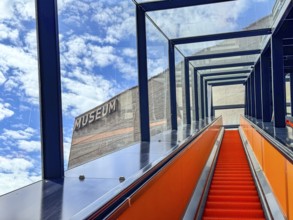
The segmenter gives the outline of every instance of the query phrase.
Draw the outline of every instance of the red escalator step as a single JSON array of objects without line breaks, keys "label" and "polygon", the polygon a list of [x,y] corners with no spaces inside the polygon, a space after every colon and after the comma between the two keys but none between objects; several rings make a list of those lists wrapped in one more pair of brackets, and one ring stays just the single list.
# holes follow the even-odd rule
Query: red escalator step
[{"label": "red escalator step", "polygon": [[215,217],[219,216],[228,217],[241,218],[239,217],[252,218],[263,218],[264,216],[262,209],[258,210],[251,210],[233,209],[210,209],[206,208],[204,212],[204,216],[208,216]]},{"label": "red escalator step", "polygon": [[229,209],[246,209],[251,210],[256,209],[260,209],[262,208],[260,203],[258,202],[207,202],[206,207],[206,208],[210,209],[212,208]]},{"label": "red escalator step", "polygon": [[233,131],[225,131],[213,177],[203,216],[203,219],[209,220],[213,220],[217,219],[221,220],[228,219],[226,220],[237,219],[265,219],[261,204],[258,195],[250,169],[240,138],[239,134],[237,130]]}]

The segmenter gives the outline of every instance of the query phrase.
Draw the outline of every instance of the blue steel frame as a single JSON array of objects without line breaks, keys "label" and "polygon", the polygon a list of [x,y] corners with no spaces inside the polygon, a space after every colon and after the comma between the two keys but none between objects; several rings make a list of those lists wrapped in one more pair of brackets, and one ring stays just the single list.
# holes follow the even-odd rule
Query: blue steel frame
[{"label": "blue steel frame", "polygon": [[174,45],[169,39],[168,43],[169,53],[169,81],[170,99],[170,105],[171,123],[171,129],[173,130],[177,130],[178,125],[177,124],[177,107],[176,88],[176,79],[175,60],[175,56]]},{"label": "blue steel frame", "polygon": [[[46,1],[36,0],[37,28],[38,51],[39,59],[40,96],[42,149],[43,179],[58,179],[64,176],[62,120],[61,87],[60,60],[58,30],[58,19],[57,4],[56,0],[50,0]],[[262,52],[259,66],[255,68],[255,72],[251,74],[246,83],[247,114],[259,118],[261,113],[264,122],[269,121],[271,117],[270,102],[273,101],[274,117],[274,125],[277,127],[285,127],[286,104],[285,99],[285,78],[284,74],[293,70],[291,61],[283,61],[284,51],[287,56],[292,55],[292,51],[285,46],[292,45],[292,39],[285,39],[283,44],[283,35],[287,33],[286,28],[276,28],[272,37],[270,47],[271,51],[272,73],[272,80],[266,80],[270,74],[269,64],[270,60],[265,51]],[[148,96],[147,54],[146,39],[146,28],[145,17],[147,11],[161,10],[206,4],[230,1],[232,0],[176,0],[172,1],[166,1],[148,2],[136,4],[136,31],[137,31],[139,94],[141,141],[150,141],[149,107]],[[184,38],[170,39],[169,44],[170,92],[171,122],[172,129],[177,129],[176,89],[175,68],[174,45],[248,37],[272,34],[270,27],[265,29],[251,30],[203,36],[196,36]],[[200,99],[196,93],[194,99],[196,114],[196,120],[199,120],[199,112],[198,102],[201,101],[201,117],[204,118],[207,113],[204,109],[204,78],[217,73],[206,74],[200,75],[200,80],[198,77],[198,70],[225,68],[245,66],[255,66],[255,62],[247,62],[245,63],[239,63],[209,66],[196,67],[194,70],[194,79],[195,91],[198,91],[198,80],[200,86],[201,94]],[[185,57],[185,79],[186,107],[187,124],[191,123],[190,115],[189,72],[189,61],[193,60],[245,55],[259,54],[261,50],[250,50],[216,54]],[[245,80],[238,80],[226,82],[209,82],[210,80],[206,78],[206,85],[219,86],[237,84],[243,84]],[[291,27],[293,22],[283,19],[281,23],[285,22]],[[270,96],[270,82],[272,87],[273,97]],[[224,72],[217,75],[235,74],[230,72],[224,73]],[[261,100],[261,110],[260,112],[259,100]],[[292,36],[292,32],[290,32],[287,38]]]},{"label": "blue steel frame", "polygon": [[200,108],[199,110],[199,105],[198,100],[199,102],[198,86],[198,74],[196,69],[194,67],[194,93],[195,91],[194,96],[194,102],[195,116],[195,120],[198,121],[199,121],[199,114]]},{"label": "blue steel frame", "polygon": [[179,44],[183,44],[196,43],[210,41],[224,40],[236,38],[252,37],[255,36],[268,35],[272,33],[271,29],[270,28],[266,28],[264,29],[250,30],[246,30],[237,32],[223,33],[210,35],[200,36],[187,37],[183,38],[171,39],[175,45]]},{"label": "blue steel frame", "polygon": [[247,90],[248,90],[247,92],[248,96],[247,101],[248,99],[248,104],[247,109],[248,107],[248,113],[247,111],[248,116],[251,116],[251,87],[250,80],[250,76],[249,76],[246,82]]},{"label": "blue steel frame", "polygon": [[272,67],[272,78],[273,86],[272,84],[273,98],[273,103],[274,115],[273,120],[275,128],[276,127],[285,127],[286,125],[285,121],[286,111],[285,89],[285,80],[284,67],[283,52],[282,37],[276,34],[273,34],[271,40],[271,47],[272,53],[271,51]]},{"label": "blue steel frame", "polygon": [[138,74],[139,95],[140,117],[140,125],[141,141],[150,142],[150,123],[149,116],[148,85],[148,81],[147,60],[147,56],[146,33],[146,27],[145,12],[142,8],[137,5],[136,8],[136,26],[137,40],[137,44]]},{"label": "blue steel frame", "polygon": [[291,116],[293,116],[293,73],[291,74],[290,75],[290,104],[291,112]]},{"label": "blue steel frame", "polygon": [[224,64],[218,65],[206,66],[196,67],[197,70],[215,69],[227,68],[234,67],[240,67],[249,66],[253,66],[256,64],[253,62],[243,62],[245,63],[240,63]]},{"label": "blue steel frame", "polygon": [[236,81],[221,82],[209,82],[208,84],[214,87],[214,86],[218,86],[233,85],[244,84],[245,82],[245,80],[234,80]]},{"label": "blue steel frame", "polygon": [[261,84],[260,67],[260,62],[257,62],[255,66],[254,73],[255,71],[255,106],[256,118],[258,119],[262,119],[261,99]]},{"label": "blue steel frame", "polygon": [[267,50],[262,53],[260,58],[261,70],[261,99],[262,103],[261,107],[262,115],[262,121],[265,122],[270,122],[271,120],[272,115],[271,104],[272,97],[270,89],[270,85],[272,84],[271,77],[270,63],[270,59],[269,55],[270,50]]},{"label": "blue steel frame", "polygon": [[252,71],[250,70],[246,70],[244,71],[230,71],[222,72],[206,73],[202,73],[201,75],[205,77],[214,76],[228,75],[241,74],[249,73]]},{"label": "blue steel frame", "polygon": [[240,56],[251,55],[260,54],[261,52],[261,50],[249,50],[245,51],[237,51],[233,52],[219,53],[203,55],[199,55],[191,56],[187,57],[190,61],[195,60],[209,59],[220,58],[227,57]]},{"label": "blue steel frame", "polygon": [[170,1],[158,1],[148,2],[137,4],[141,7],[142,7],[145,12],[151,11],[162,10],[173,9],[182,7],[197,6],[195,5],[211,4],[216,3],[230,1],[234,1],[232,0],[174,0]]},{"label": "blue steel frame", "polygon": [[37,29],[39,76],[40,104],[41,124],[41,135],[42,157],[42,173],[43,179],[58,179],[63,178],[64,174],[63,140],[62,110],[61,97],[61,85],[60,62],[58,27],[58,20],[57,1],[53,0],[44,1],[40,0],[36,0],[36,13]]},{"label": "blue steel frame", "polygon": [[191,124],[191,116],[190,99],[190,84],[189,67],[189,61],[186,57],[184,60],[184,64],[185,82],[185,97],[186,113],[186,124]]},{"label": "blue steel frame", "polygon": [[251,116],[254,117],[256,116],[255,111],[255,74],[253,70],[250,76],[251,76],[251,93],[252,109]]}]

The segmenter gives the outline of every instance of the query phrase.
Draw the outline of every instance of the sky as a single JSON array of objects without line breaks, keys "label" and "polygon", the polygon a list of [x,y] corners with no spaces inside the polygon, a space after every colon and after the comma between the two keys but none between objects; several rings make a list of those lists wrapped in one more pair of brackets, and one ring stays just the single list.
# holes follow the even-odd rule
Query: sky
[{"label": "sky", "polygon": [[[110,98],[131,87],[137,85],[136,39],[135,18],[135,4],[130,0],[81,0],[77,1],[69,0],[58,0],[59,30],[60,52],[62,83],[62,98],[65,169],[67,166],[74,118],[86,111],[106,101]],[[0,0],[0,7],[0,140],[0,195],[29,184],[41,179],[41,158],[39,105],[37,51],[34,0]],[[240,30],[268,13],[271,9],[274,0],[239,0],[232,3],[212,6],[191,7],[178,10],[161,11],[149,13],[150,18],[158,24],[169,38],[215,33]],[[153,76],[163,71],[168,66],[167,41],[148,20],[147,24],[148,66],[148,77]]]}]

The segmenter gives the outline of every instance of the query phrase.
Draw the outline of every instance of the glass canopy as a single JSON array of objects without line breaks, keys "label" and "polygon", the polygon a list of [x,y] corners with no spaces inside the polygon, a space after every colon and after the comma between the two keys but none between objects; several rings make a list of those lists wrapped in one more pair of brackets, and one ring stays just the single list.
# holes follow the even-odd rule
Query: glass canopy
[{"label": "glass canopy", "polygon": [[147,12],[147,13],[153,20],[170,39],[186,37],[207,35],[239,31],[246,29],[251,29],[249,30],[271,27],[271,19],[270,19],[275,0],[268,0],[264,1],[254,0],[238,0],[236,1],[222,2],[220,3],[203,5],[181,8],[167,10]]}]

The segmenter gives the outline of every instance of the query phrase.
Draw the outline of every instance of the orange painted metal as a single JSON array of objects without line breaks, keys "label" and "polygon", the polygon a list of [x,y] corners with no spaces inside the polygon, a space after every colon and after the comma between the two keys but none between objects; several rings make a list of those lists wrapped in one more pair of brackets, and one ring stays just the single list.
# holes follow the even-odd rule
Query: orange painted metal
[{"label": "orange painted metal", "polygon": [[287,177],[288,197],[288,219],[293,219],[293,165],[289,162],[287,160],[286,166],[287,164]]},{"label": "orange painted metal", "polygon": [[142,193],[138,192],[133,195],[128,201],[129,204],[127,209],[119,216],[114,218],[125,220],[134,219],[147,220],[177,219],[181,219],[184,213],[193,191],[201,174],[201,173],[217,137],[219,130],[219,126],[223,124],[220,118],[216,124],[207,129],[203,134],[198,137],[156,175],[154,180],[147,183],[141,188]]},{"label": "orange painted metal", "polygon": [[293,165],[270,143],[260,134],[242,117],[240,121],[240,125],[242,128],[249,142],[253,149],[254,153],[256,156],[276,198],[277,199],[282,210],[284,215],[289,219],[293,219]]}]

